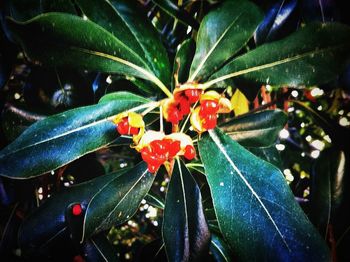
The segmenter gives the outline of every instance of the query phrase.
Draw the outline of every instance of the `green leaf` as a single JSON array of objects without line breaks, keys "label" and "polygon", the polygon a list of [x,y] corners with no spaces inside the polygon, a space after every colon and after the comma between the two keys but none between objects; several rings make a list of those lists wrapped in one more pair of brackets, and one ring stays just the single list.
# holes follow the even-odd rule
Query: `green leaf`
[{"label": "green leaf", "polygon": [[312,183],[310,195],[310,218],[321,233],[326,238],[329,233],[329,224],[334,224],[338,225],[340,221],[336,219],[348,216],[344,208],[350,203],[347,197],[349,191],[348,185],[349,180],[348,175],[349,167],[349,163],[347,158],[343,151],[339,151],[331,148],[322,152],[320,157],[316,160],[315,165],[312,171]]},{"label": "green leaf", "polygon": [[[173,76],[177,75],[179,84],[180,83],[185,83],[188,78],[192,59],[193,59],[194,54],[195,50],[195,43],[192,38],[186,40],[180,45],[178,50],[175,56],[173,68]],[[176,82],[175,84],[173,80],[172,82],[174,89]]]},{"label": "green leaf", "polygon": [[164,199],[163,199],[159,196],[155,194],[150,191],[145,197],[145,200],[151,205],[160,209],[164,209],[165,204],[164,203]]},{"label": "green leaf", "polygon": [[187,26],[190,26],[196,30],[198,30],[199,26],[198,22],[188,13],[172,2],[173,1],[167,0],[152,0],[152,1],[171,16]]},{"label": "green leaf", "polygon": [[125,74],[146,79],[152,81],[169,96],[169,92],[162,82],[154,75],[146,62],[131,48],[107,30],[88,19],[81,18],[73,15],[61,13],[45,13],[25,22],[17,22],[8,18],[9,27],[18,43],[22,46],[27,56],[32,60],[36,60],[48,66],[77,68],[95,71]]},{"label": "green leaf", "polygon": [[183,163],[178,160],[175,166],[168,188],[164,213],[164,217],[162,230],[166,253],[169,261],[193,261],[200,258],[203,255],[207,253],[209,247],[210,235],[207,223],[204,216],[201,200],[200,189],[190,173]]},{"label": "green leaf", "polygon": [[215,259],[215,261],[222,262],[228,262],[232,261],[232,256],[229,248],[225,242],[222,238],[215,234],[213,234],[212,233],[210,250],[213,255]]},{"label": "green leaf", "polygon": [[[60,235],[67,231],[67,219],[71,217],[69,206],[73,203],[80,203],[83,209],[83,214],[78,218],[80,223],[76,223],[73,238],[80,241],[83,236],[86,240],[101,229],[106,228],[112,224],[119,224],[124,222],[133,216],[142,200],[147,193],[153,182],[154,176],[147,172],[147,168],[146,163],[142,162],[128,171],[124,170],[107,175],[101,176],[86,182],[72,186],[57,194],[52,196],[22,222],[19,234],[19,240],[22,247],[27,248],[29,247],[37,249],[43,248]],[[122,215],[118,216],[121,211]]]},{"label": "green leaf", "polygon": [[279,152],[277,149],[274,144],[273,145],[265,147],[246,147],[246,149],[247,149],[256,156],[272,164],[281,170],[283,167],[283,163]]},{"label": "green leaf", "polygon": [[138,209],[139,205],[150,189],[152,185],[155,176],[153,174],[149,173],[144,162],[142,162],[130,171],[121,176],[100,188],[99,190],[91,199],[87,204],[83,227],[83,234],[81,238],[81,243],[85,239],[96,233],[109,228],[116,224],[120,224],[130,219]]},{"label": "green leaf", "polygon": [[296,202],[281,172],[274,166],[256,157],[218,129],[209,131],[199,142],[199,150],[206,172],[220,229],[222,234],[241,261],[329,261],[329,253],[328,248]]},{"label": "green leaf", "polygon": [[233,119],[226,123],[220,126],[222,130],[226,133],[233,139],[238,142],[242,145],[246,147],[265,147],[273,145],[278,137],[279,132],[285,125],[287,121],[287,115],[283,111],[279,110],[265,110],[253,114],[245,115],[241,117]]},{"label": "green leaf", "polygon": [[288,86],[297,87],[301,85],[308,85],[321,84],[331,80],[341,73],[349,56],[350,40],[350,28],[345,25],[337,23],[314,23],[307,25],[302,29],[283,39],[275,42],[265,44],[233,60],[213,75],[205,85],[207,87],[230,78],[235,77],[236,81],[240,81],[244,83],[253,83]]},{"label": "green leaf", "polygon": [[0,175],[3,176],[16,179],[26,179],[41,175],[52,170],[62,166],[90,152],[94,151],[111,143],[118,138],[118,134],[115,129],[115,125],[109,118],[119,113],[141,105],[141,107],[147,107],[145,99],[136,95],[125,92],[119,92],[108,96],[113,96],[115,100],[107,102],[102,102],[108,98],[103,98],[101,103],[94,105],[77,108],[55,115],[46,118],[37,122],[24,131],[16,140],[5,148],[0,153]]},{"label": "green leaf", "polygon": [[119,0],[77,0],[76,2],[83,13],[86,16],[91,20],[105,29],[122,42],[138,55],[151,70],[163,83],[168,84],[170,83],[170,67],[166,51],[162,44],[158,34],[145,14],[139,10],[133,1]]},{"label": "green leaf", "polygon": [[223,64],[240,50],[248,41],[252,36],[259,23],[263,18],[262,14],[256,5],[248,1],[242,0],[237,1],[226,1],[215,10],[210,12],[202,21],[197,36],[197,45],[195,55],[191,67],[189,82],[197,81],[208,77],[220,68]]}]

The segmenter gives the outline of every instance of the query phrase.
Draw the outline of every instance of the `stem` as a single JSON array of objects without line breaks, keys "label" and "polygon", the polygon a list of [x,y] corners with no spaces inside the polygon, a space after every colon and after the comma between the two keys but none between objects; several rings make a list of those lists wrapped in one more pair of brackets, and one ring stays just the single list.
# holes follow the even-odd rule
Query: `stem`
[{"label": "stem", "polygon": [[181,133],[184,132],[185,127],[188,121],[189,120],[192,113],[192,109],[193,111],[194,109],[198,103],[198,101],[192,106],[190,114],[187,115],[189,116],[187,116],[185,121],[183,125],[182,126],[180,133],[181,131]]},{"label": "stem", "polygon": [[151,106],[149,107],[140,114],[143,116],[144,116],[153,110],[157,107],[158,107],[158,104],[153,105],[155,106]]},{"label": "stem", "polygon": [[195,163],[190,163],[186,164],[186,166],[193,167],[197,166],[198,167],[204,167],[204,165],[203,164]]},{"label": "stem", "polygon": [[160,106],[160,130],[162,133],[164,129],[163,126],[163,117],[162,106]]},{"label": "stem", "polygon": [[[146,108],[152,108],[152,111],[155,107],[159,106],[160,102],[156,102],[152,101],[152,102],[135,107],[124,112],[126,113],[133,112]],[[105,119],[111,121],[120,113],[113,115]],[[103,118],[102,120],[104,120]]]}]

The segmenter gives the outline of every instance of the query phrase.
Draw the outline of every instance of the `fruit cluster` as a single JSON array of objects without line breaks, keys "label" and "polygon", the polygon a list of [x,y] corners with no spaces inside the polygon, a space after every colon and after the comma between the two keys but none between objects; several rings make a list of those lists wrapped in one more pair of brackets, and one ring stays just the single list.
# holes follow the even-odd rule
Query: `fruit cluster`
[{"label": "fruit cluster", "polygon": [[167,121],[172,123],[173,125],[177,124],[182,120],[184,116],[189,114],[191,105],[199,100],[202,93],[202,89],[198,88],[181,89],[177,88],[174,92],[174,97],[170,99],[166,100],[165,105],[163,108],[165,108],[164,112],[164,117]]},{"label": "fruit cluster", "polygon": [[[150,130],[145,133],[145,125],[142,115],[132,112],[125,112],[116,116],[113,121],[119,134],[133,136],[134,148],[141,153],[141,157],[148,164],[148,170],[152,173],[156,172],[163,163],[169,172],[171,169],[171,162],[177,156],[183,156],[188,160],[192,160],[197,155],[191,138],[187,135],[183,133],[174,133],[166,135],[161,131],[158,132]],[[176,88],[172,97],[162,101],[162,111],[165,119],[175,125],[186,115],[191,114],[191,124],[194,130],[200,133],[215,128],[217,124],[217,118],[219,113],[229,113],[232,109],[231,104],[229,100],[215,91],[208,91],[204,93],[201,84],[187,83]],[[199,104],[191,113],[191,105],[198,102]]]},{"label": "fruit cluster", "polygon": [[217,113],[229,113],[232,109],[230,101],[215,91],[209,91],[201,95],[200,100],[200,106],[195,108],[191,116],[191,124],[195,131],[199,133],[215,128],[217,124]]},{"label": "fruit cluster", "polygon": [[169,162],[176,156],[183,155],[186,159],[191,160],[196,156],[196,153],[190,137],[182,133],[174,133],[170,135],[165,135],[161,132],[149,131],[148,130],[142,138],[139,145],[135,147],[141,154],[142,158],[148,165],[148,170],[152,173],[156,172],[159,168],[159,167],[167,162]]}]

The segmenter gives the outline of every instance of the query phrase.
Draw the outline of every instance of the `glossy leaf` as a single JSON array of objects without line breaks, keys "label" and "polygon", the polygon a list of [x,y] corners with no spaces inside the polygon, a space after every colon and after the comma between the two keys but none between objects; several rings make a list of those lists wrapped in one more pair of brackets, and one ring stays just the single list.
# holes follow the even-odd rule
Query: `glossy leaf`
[{"label": "glossy leaf", "polygon": [[162,230],[166,253],[169,261],[193,261],[199,258],[208,252],[210,237],[207,223],[204,216],[201,200],[200,190],[192,176],[183,163],[178,160],[175,166],[168,188],[164,212],[164,217]]},{"label": "glossy leaf", "polygon": [[[175,57],[173,67],[173,76],[177,75],[179,84],[180,83],[185,83],[188,78],[191,64],[194,55],[195,49],[195,43],[192,38],[186,40],[180,45]],[[172,81],[173,85],[175,88],[174,81]],[[176,80],[175,77],[174,80]]]},{"label": "glossy leaf", "polygon": [[349,194],[348,181],[349,163],[347,158],[343,151],[338,151],[334,149],[329,149],[321,153],[321,156],[316,161],[312,174],[312,183],[310,195],[310,211],[311,219],[325,238],[328,236],[329,224],[336,224],[340,222],[338,219],[341,217],[347,216],[344,209],[349,203],[347,198]]},{"label": "glossy leaf", "polygon": [[[105,185],[95,194],[87,204],[83,227],[83,233],[81,241],[100,231],[105,230],[111,227],[115,224],[120,224],[130,219],[137,210],[139,205],[150,189],[152,185],[155,176],[153,174],[149,173],[144,162],[142,162],[130,171]],[[118,190],[116,193],[116,187]]]},{"label": "glossy leaf", "polygon": [[206,170],[207,178],[211,191],[213,202],[221,232],[241,261],[329,261],[329,255],[328,248],[296,202],[281,172],[274,166],[256,157],[218,129],[209,131],[199,142],[200,155]]},{"label": "glossy leaf", "polygon": [[[143,162],[128,171],[124,170],[107,175],[101,176],[86,182],[71,187],[53,196],[45,202],[34,212],[24,220],[19,233],[19,239],[22,247],[39,249],[44,247],[56,238],[67,231],[66,217],[72,214],[67,214],[68,208],[72,203],[80,203],[83,209],[80,225],[76,225],[80,230],[84,230],[84,236],[82,231],[76,230],[73,238],[80,241],[82,236],[86,239],[111,223],[117,224],[125,222],[127,215],[130,219],[136,211],[143,198],[147,193],[154,180],[154,176],[147,172],[147,165]],[[106,196],[102,205],[100,201]],[[90,217],[97,212],[98,216]],[[121,211],[122,215],[118,216]]]},{"label": "glossy leaf", "polygon": [[198,31],[199,26],[198,22],[188,13],[180,7],[175,4],[170,0],[152,0],[152,1],[171,16],[173,17],[185,25],[193,28]]},{"label": "glossy leaf", "polygon": [[76,2],[78,6],[89,19],[105,29],[122,42],[140,57],[144,62],[159,79],[166,84],[170,83],[170,67],[166,51],[161,42],[158,34],[143,12],[142,13],[132,1],[122,0],[77,0]]},{"label": "glossy leaf", "polygon": [[299,23],[299,12],[298,0],[286,0],[280,1],[272,6],[267,13],[262,23],[260,24],[255,33],[254,38],[257,45],[260,45],[266,42],[274,41],[282,38],[286,36],[296,30]]},{"label": "glossy leaf", "polygon": [[243,47],[253,35],[254,31],[263,17],[259,9],[251,2],[243,0],[238,1],[226,1],[216,9],[212,11],[202,20],[197,37],[197,45],[195,55],[191,67],[189,82],[197,81],[208,77],[217,70],[229,59]]},{"label": "glossy leaf", "polygon": [[304,28],[281,40],[263,45],[233,60],[227,64],[210,78],[212,80],[204,85],[207,87],[233,77],[237,80],[249,83],[256,83],[260,84],[267,83],[271,85],[285,85],[295,87],[302,85],[308,85],[321,84],[331,80],[337,76],[342,71],[349,56],[350,40],[350,29],[348,26],[336,23],[321,24],[321,23],[307,24]]},{"label": "glossy leaf", "polygon": [[[102,102],[96,105],[77,108],[55,115],[46,118],[37,122],[24,131],[16,140],[5,148],[0,153],[0,175],[3,176],[18,179],[24,179],[38,176],[64,165],[78,158],[83,155],[96,150],[109,144],[119,137],[115,129],[115,124],[108,118],[119,113],[124,111],[146,103],[149,100],[127,92],[119,92],[108,96],[113,96],[115,100],[107,102],[103,102],[106,98],[102,98]],[[12,163],[21,163],[19,166]]]},{"label": "glossy leaf", "polygon": [[232,261],[232,256],[229,248],[225,242],[222,238],[215,234],[213,234],[212,233],[210,250],[215,259],[215,261],[220,262],[228,262]]},{"label": "glossy leaf", "polygon": [[279,152],[275,146],[274,143],[273,145],[264,147],[247,147],[245,148],[258,157],[272,164],[281,170],[282,170],[283,166],[283,164],[280,153]]},{"label": "glossy leaf", "polygon": [[151,192],[150,192],[145,196],[145,200],[151,205],[160,209],[164,209],[164,200],[159,196]]},{"label": "glossy leaf", "polygon": [[45,13],[25,22],[17,22],[13,20],[8,20],[9,26],[17,41],[22,47],[27,55],[31,60],[38,61],[46,65],[51,66],[84,69],[95,71],[115,73],[119,73],[147,79],[153,82],[166,92],[164,84],[153,74],[149,66],[136,52],[107,30],[88,19],[84,19],[73,15],[61,13]]},{"label": "glossy leaf", "polygon": [[227,133],[230,137],[244,146],[251,147],[265,147],[270,146],[275,143],[278,137],[279,132],[283,128],[287,121],[287,115],[283,111],[277,110],[266,110],[255,113],[243,116],[242,117],[233,119],[226,123],[221,125],[221,129]]}]

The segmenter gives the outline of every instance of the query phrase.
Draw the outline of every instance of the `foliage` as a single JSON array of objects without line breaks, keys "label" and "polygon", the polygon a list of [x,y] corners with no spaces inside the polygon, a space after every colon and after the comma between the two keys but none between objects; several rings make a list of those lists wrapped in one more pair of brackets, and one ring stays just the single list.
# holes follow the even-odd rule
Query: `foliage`
[{"label": "foliage", "polygon": [[[10,261],[16,259],[109,261],[149,259],[175,261],[213,260],[218,261],[329,261],[337,258],[342,261],[350,257],[345,248],[349,240],[349,221],[344,213],[349,198],[347,185],[349,148],[341,138],[349,134],[346,103],[348,68],[350,41],[350,28],[345,21],[328,22],[327,12],[338,6],[334,3],[324,8],[319,2],[305,6],[299,1],[264,1],[260,3],[244,0],[211,1],[43,0],[18,1],[8,0],[2,6],[1,57],[0,86],[3,98],[0,162],[1,224],[0,255]],[[323,21],[316,21],[311,8],[321,8]]]}]

